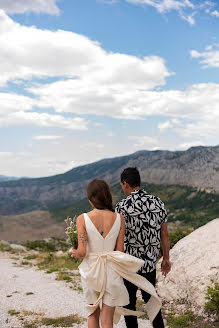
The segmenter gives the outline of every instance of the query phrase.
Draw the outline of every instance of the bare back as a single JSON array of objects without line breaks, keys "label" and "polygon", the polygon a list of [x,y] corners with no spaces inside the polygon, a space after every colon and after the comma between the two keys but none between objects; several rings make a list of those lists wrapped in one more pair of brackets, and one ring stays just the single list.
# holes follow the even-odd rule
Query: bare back
[{"label": "bare back", "polygon": [[112,228],[115,222],[117,214],[108,210],[99,210],[95,209],[87,213],[89,217],[92,222],[103,238],[105,238],[108,234]]}]

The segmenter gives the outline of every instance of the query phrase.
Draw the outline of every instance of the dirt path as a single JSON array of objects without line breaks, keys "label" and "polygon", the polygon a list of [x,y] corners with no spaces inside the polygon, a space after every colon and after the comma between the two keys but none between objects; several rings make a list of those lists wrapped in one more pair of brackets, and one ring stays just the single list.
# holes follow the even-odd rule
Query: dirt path
[{"label": "dirt path", "polygon": [[[36,326],[30,325],[30,322],[43,317],[53,318],[66,316],[74,314],[78,314],[82,318],[86,318],[85,303],[83,299],[83,294],[71,289],[66,282],[55,280],[55,274],[47,274],[42,271],[37,270],[35,267],[26,267],[13,264],[14,260],[9,258],[8,259],[5,253],[4,256],[0,256],[0,328],[17,328],[30,327],[47,328],[49,327],[41,324]],[[143,320],[139,320],[139,328],[151,328],[149,321]],[[81,328],[87,327],[87,322],[85,319],[82,323],[73,325],[74,327]],[[119,328],[126,328],[123,318],[116,327]],[[13,310],[20,313],[12,315],[7,312]],[[31,315],[28,311],[35,313]]]}]

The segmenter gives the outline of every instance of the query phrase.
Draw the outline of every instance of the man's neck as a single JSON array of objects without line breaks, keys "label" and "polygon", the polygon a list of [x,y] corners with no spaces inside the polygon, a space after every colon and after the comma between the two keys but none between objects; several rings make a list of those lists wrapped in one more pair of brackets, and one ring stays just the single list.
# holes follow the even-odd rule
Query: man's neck
[{"label": "man's neck", "polygon": [[128,196],[133,192],[141,189],[140,186],[136,186],[138,187],[130,188]]}]

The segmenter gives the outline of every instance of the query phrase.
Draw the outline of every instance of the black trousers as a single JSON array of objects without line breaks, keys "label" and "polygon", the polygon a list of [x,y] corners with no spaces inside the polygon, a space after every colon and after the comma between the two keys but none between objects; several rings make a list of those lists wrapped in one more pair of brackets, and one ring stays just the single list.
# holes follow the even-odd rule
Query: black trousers
[{"label": "black trousers", "polygon": [[[136,303],[137,293],[138,287],[137,287],[125,279],[124,282],[129,294],[130,301],[129,305],[125,306],[125,308],[133,310],[136,310]],[[126,327],[129,328],[138,328],[137,316],[125,316]],[[161,312],[160,310],[153,322],[153,327],[156,328],[164,328],[164,325]],[[153,271],[148,273],[140,273],[140,275],[144,277],[155,286],[156,278],[156,270]],[[145,302],[146,304],[150,298],[150,294],[146,293],[145,291],[141,290],[142,297]]]}]

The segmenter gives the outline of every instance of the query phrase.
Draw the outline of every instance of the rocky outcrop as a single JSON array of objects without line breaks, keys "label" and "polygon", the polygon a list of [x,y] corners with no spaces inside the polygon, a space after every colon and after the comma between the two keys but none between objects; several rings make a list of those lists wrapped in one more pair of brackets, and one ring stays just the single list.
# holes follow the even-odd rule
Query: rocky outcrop
[{"label": "rocky outcrop", "polygon": [[158,263],[158,280],[157,285],[158,293],[163,300],[169,302],[178,302],[188,304],[190,304],[192,309],[201,313],[204,309],[205,297],[207,286],[211,285],[211,279],[215,282],[219,282],[219,240],[218,236],[219,230],[219,218],[211,221],[207,224],[196,230],[189,235],[179,241],[170,252],[170,258],[172,265],[171,272],[164,278],[160,271],[160,263]]},{"label": "rocky outcrop", "polygon": [[44,210],[63,207],[82,199],[86,196],[86,187],[88,182],[95,177],[106,179],[112,185],[119,182],[120,174],[123,169],[128,166],[137,166],[141,173],[142,181],[155,184],[178,184],[191,186],[200,189],[206,189],[210,192],[214,192],[219,193],[219,146],[214,147],[197,147],[191,148],[186,151],[177,151],[173,152],[167,151],[140,151],[130,155],[102,160],[94,163],[75,168],[63,174],[43,178],[27,179],[23,179],[16,181],[0,182],[0,215],[6,215],[17,214],[39,209]]}]

